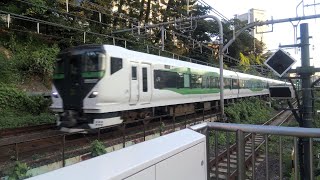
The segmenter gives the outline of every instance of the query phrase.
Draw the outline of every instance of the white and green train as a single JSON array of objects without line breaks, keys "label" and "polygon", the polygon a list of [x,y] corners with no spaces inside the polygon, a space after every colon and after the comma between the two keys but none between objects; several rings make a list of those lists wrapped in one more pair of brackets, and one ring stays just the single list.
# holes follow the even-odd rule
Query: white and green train
[{"label": "white and green train", "polygon": [[[64,50],[58,55],[56,63],[56,69],[53,77],[52,110],[59,114],[58,125],[62,127],[93,128],[97,128],[121,123],[124,121],[139,119],[162,114],[168,114],[177,116],[194,113],[196,108],[201,108],[210,109],[220,97],[219,69],[217,68],[192,63],[134,51],[120,47],[109,45],[84,45]],[[232,71],[224,70],[224,95],[225,99],[230,99],[242,97],[268,95],[268,86],[273,85],[285,84],[284,82]]]}]

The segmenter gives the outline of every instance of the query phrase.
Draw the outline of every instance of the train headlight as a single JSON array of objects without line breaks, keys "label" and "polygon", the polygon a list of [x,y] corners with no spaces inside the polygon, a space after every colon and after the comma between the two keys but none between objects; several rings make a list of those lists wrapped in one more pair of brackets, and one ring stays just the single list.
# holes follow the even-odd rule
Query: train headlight
[{"label": "train headlight", "polygon": [[53,92],[52,95],[54,98],[59,98],[59,96],[58,92]]},{"label": "train headlight", "polygon": [[97,97],[99,93],[96,91],[94,91],[90,94],[89,98],[93,98]]}]

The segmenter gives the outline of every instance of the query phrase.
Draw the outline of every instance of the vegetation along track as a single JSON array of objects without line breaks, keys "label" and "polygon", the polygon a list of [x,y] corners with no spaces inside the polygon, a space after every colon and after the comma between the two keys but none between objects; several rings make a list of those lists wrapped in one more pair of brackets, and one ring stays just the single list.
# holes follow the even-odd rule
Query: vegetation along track
[{"label": "vegetation along track", "polygon": [[[233,144],[230,147],[228,144],[231,137],[227,137],[227,148],[219,153],[218,149],[217,138],[215,141],[215,148],[216,148],[214,153],[216,153],[215,158],[210,159],[210,163],[209,166],[211,167],[210,176],[211,179],[236,179],[237,173],[237,143]],[[250,133],[245,136],[244,140],[245,146],[245,164],[247,175],[249,179],[253,179],[252,175],[253,175],[252,167],[255,167],[265,160],[265,155],[258,152],[266,142],[269,136],[260,134],[254,134]],[[290,111],[283,110],[262,125],[269,125],[280,126],[287,121],[292,118],[292,112]],[[227,136],[231,136],[229,132],[227,132]]]}]

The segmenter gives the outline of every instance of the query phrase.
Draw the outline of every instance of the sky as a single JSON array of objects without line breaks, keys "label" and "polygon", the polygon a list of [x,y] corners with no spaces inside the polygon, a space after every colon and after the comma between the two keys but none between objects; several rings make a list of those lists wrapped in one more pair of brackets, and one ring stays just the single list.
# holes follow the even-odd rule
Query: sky
[{"label": "sky", "polygon": [[[267,19],[270,20],[271,18],[276,19],[280,19],[296,17],[296,13],[298,16],[309,15],[320,14],[320,5],[307,7],[306,5],[320,3],[320,0],[304,0],[305,8],[301,5],[296,9],[297,5],[302,1],[300,0],[203,0],[206,2],[225,16],[231,20],[235,14],[242,14],[247,13],[249,9],[253,8],[258,9],[265,10]],[[290,45],[294,44],[294,25],[298,25],[297,33],[298,31],[298,38],[300,35],[300,30],[299,26],[302,23],[309,23],[309,36],[313,36],[310,40],[310,57],[312,58],[310,64],[320,68],[320,19],[314,19],[312,20],[301,21],[299,25],[298,24],[298,21],[290,23],[290,22],[278,24],[273,25],[273,29],[273,32],[264,34],[266,40],[267,48],[270,50],[274,51],[279,48],[279,44],[284,45]],[[300,60],[300,51],[296,51],[293,49],[284,49],[292,55],[297,61],[294,67],[301,65]],[[269,30],[271,30],[272,26],[269,24]]]}]

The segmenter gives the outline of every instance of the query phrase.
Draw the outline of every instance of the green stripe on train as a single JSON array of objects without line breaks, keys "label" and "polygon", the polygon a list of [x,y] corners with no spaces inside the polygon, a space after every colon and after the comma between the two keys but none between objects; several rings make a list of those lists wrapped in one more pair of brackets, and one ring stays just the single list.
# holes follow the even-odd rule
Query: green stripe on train
[{"label": "green stripe on train", "polygon": [[251,91],[262,91],[264,89],[262,88],[250,88]]},{"label": "green stripe on train", "polygon": [[64,74],[53,74],[53,79],[64,79]]},{"label": "green stripe on train", "polygon": [[82,75],[83,78],[102,78],[104,76],[105,72],[106,71],[99,71],[95,72],[83,72]]},{"label": "green stripe on train", "polygon": [[220,89],[214,88],[210,89],[206,88],[191,88],[193,89],[189,88],[166,88],[163,90],[169,90],[183,95],[192,94],[208,94],[219,93],[220,91]]}]

